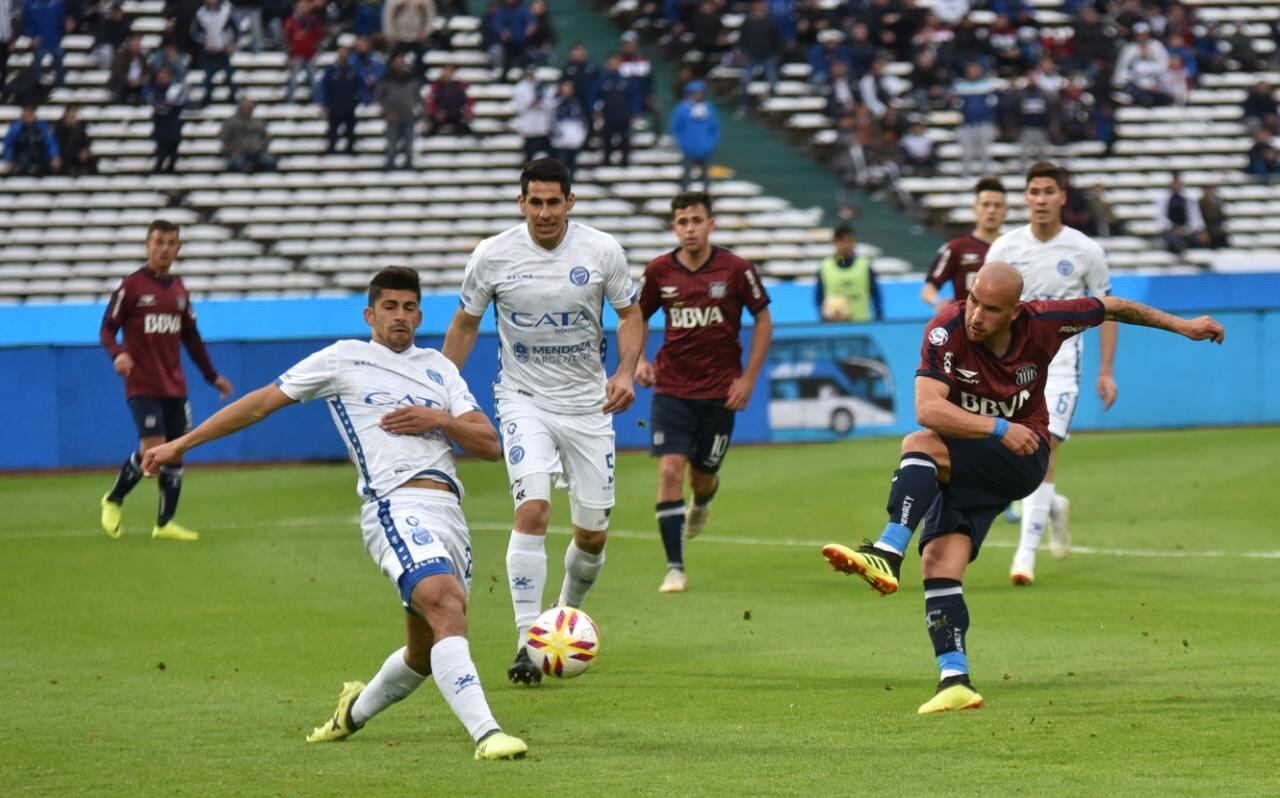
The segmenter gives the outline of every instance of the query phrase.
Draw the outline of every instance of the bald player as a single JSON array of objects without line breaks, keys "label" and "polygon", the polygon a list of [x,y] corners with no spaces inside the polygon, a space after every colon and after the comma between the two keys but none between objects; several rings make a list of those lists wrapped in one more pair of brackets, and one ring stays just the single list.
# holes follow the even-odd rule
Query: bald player
[{"label": "bald player", "polygon": [[1016,268],[1001,261],[983,265],[965,300],[943,308],[927,326],[915,386],[917,422],[925,429],[906,435],[888,498],[889,521],[876,544],[868,541],[856,550],[833,543],[823,548],[824,556],[836,570],[860,576],[882,595],[896,593],[903,556],[919,523],[925,522],[919,545],[925,597],[926,623],[941,674],[936,695],[917,710],[922,714],[982,707],[983,699],[971,685],[965,643],[969,620],[961,583],[967,564],[976,558],[994,517],[1012,500],[1026,494],[1042,481],[1049,460],[1048,417],[1044,394],[1049,364],[1066,339],[1109,320],[1167,330],[1194,340],[1223,341],[1223,326],[1208,316],[1188,321],[1132,301],[1111,296],[1021,302],[1022,277]]}]

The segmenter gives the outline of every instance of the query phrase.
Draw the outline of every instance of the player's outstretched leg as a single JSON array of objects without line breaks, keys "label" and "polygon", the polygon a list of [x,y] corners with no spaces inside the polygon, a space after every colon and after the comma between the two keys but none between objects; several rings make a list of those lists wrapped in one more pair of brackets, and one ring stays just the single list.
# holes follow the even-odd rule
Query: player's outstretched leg
[{"label": "player's outstretched leg", "polygon": [[940,671],[940,681],[935,695],[918,709],[919,714],[981,708],[983,700],[970,683],[967,656],[965,652],[965,638],[969,625],[969,617],[960,580],[947,578],[924,578],[926,625],[934,648],[936,660]]},{"label": "player's outstretched leg", "polygon": [[114,540],[122,536],[122,506],[124,499],[143,477],[140,452],[136,449],[123,464],[111,489],[101,500],[101,525],[106,534]]},{"label": "player's outstretched leg", "polygon": [[938,461],[924,452],[923,448],[936,448],[942,445],[937,435],[931,432],[918,432],[908,435],[903,442],[903,454],[891,485],[887,507],[890,519],[880,537],[874,544],[866,543],[856,550],[837,544],[830,544],[823,548],[824,557],[838,571],[859,576],[881,595],[889,595],[897,591],[903,555],[917,527],[938,494]]},{"label": "player's outstretched leg", "polygon": [[1070,513],[1071,503],[1066,497],[1060,494],[1055,494],[1049,517],[1049,541],[1050,551],[1053,557],[1060,560],[1069,557],[1072,541],[1070,526]]},{"label": "player's outstretched leg", "polygon": [[[526,501],[517,507],[516,528],[511,533],[506,558],[508,582],[513,604],[515,625],[517,630],[517,653],[514,662],[508,670],[508,676],[511,682],[535,686],[541,681],[541,673],[534,665],[524,650],[529,628],[541,612],[541,603],[547,572],[547,557],[545,549],[545,531],[550,504],[540,501]],[[538,534],[520,530],[539,530]]]}]

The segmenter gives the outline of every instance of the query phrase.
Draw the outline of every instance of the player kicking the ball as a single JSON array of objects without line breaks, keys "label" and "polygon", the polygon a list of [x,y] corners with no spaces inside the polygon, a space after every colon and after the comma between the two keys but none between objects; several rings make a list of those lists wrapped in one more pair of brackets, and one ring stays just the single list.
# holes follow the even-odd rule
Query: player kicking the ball
[{"label": "player kicking the ball", "polygon": [[[710,503],[719,486],[717,473],[728,450],[737,412],[746,408],[769,349],[772,328],[768,296],[753,265],[731,252],[709,244],[714,225],[710,196],[702,192],[684,192],[672,200],[672,227],[681,245],[648,263],[639,303],[646,319],[663,308],[666,321],[664,342],[652,365],[643,360],[637,370],[637,381],[645,387],[656,386],[650,417],[652,453],[659,458],[659,482],[656,513],[668,568],[659,592],[683,592],[688,588],[683,554],[684,540],[698,536],[707,521]],[[756,317],[747,367],[742,369],[741,318],[744,307]],[[686,511],[683,486],[687,469],[694,502]]]},{"label": "player kicking the ball", "polygon": [[405,606],[406,645],[390,655],[369,684],[345,682],[333,717],[306,737],[309,742],[338,741],[356,732],[381,711],[407,697],[431,675],[455,715],[476,742],[476,760],[516,759],[528,752],[524,741],[503,733],[489,708],[468,648],[466,609],[472,571],[469,531],[460,504],[464,493],[456,475],[452,445],[491,461],[501,456],[497,432],[478,406],[456,368],[437,351],[415,347],[414,334],[421,321],[419,276],[413,269],[389,266],[372,279],[364,316],[372,331],[372,341],[342,340],[302,360],[275,381],[231,404],[182,437],[146,451],[142,468],[151,475],[195,447],[247,427],[291,403],[324,398],[359,474],[357,488],[365,502],[360,516],[364,542],[373,560],[397,588]]},{"label": "player kicking the ball", "polygon": [[[511,681],[536,686],[542,677],[524,650],[529,628],[540,613],[548,566],[545,545],[553,480],[568,487],[573,536],[564,557],[565,577],[556,605],[580,607],[604,565],[609,512],[614,503],[615,448],[612,414],[624,412],[634,400],[633,376],[646,332],[624,250],[615,239],[599,230],[567,220],[574,203],[568,169],[552,158],[533,160],[522,169],[519,205],[527,221],[480,243],[466,266],[460,306],[446,334],[442,352],[461,369],[473,348],[484,312],[494,304],[500,341],[500,374],[493,388],[516,515],[506,559],[518,639],[516,659],[507,672]],[[618,366],[613,376],[605,380],[603,306],[606,299],[618,314]]]},{"label": "player kicking the ball", "polygon": [[1109,320],[1173,331],[1193,340],[1223,341],[1223,327],[1209,316],[1185,320],[1130,300],[1112,297],[1020,302],[1024,282],[1017,269],[1006,263],[988,262],[979,272],[966,300],[946,307],[927,326],[915,386],[916,419],[925,429],[905,436],[888,498],[889,521],[877,542],[855,550],[834,543],[824,547],[823,554],[836,570],[860,576],[884,596],[897,591],[903,555],[918,525],[925,523],[919,546],[924,587],[926,623],[941,674],[937,694],[918,709],[921,714],[982,707],[983,700],[970,683],[965,639],[970,621],[961,583],[967,566],[977,556],[994,517],[1015,497],[1028,494],[1043,479],[1049,458],[1048,425],[1045,390],[1050,361],[1071,336]]}]

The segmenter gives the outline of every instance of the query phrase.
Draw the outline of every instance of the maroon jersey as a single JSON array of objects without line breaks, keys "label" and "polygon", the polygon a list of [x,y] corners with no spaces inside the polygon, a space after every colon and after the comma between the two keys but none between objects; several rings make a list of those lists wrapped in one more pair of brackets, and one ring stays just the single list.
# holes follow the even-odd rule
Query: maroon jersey
[{"label": "maroon jersey", "polygon": [[1048,413],[1043,394],[1049,365],[1065,340],[1106,320],[1102,300],[1091,297],[1070,300],[1039,300],[1021,303],[1013,321],[1010,348],[1004,356],[998,358],[982,344],[970,342],[965,334],[964,323],[965,301],[950,305],[938,313],[927,327],[922,348],[922,360],[916,374],[942,381],[950,386],[949,401],[967,411],[982,416],[1001,417],[1028,427],[1043,439],[1048,441]]},{"label": "maroon jersey", "polygon": [[955,301],[966,299],[974,277],[983,264],[990,244],[969,233],[949,241],[939,250],[931,267],[926,281],[939,289],[949,280],[952,284]]},{"label": "maroon jersey", "polygon": [[[213,383],[218,377],[196,327],[196,316],[187,291],[180,278],[172,276],[163,278],[144,267],[124,278],[112,295],[100,330],[100,341],[113,361],[123,351],[131,355],[135,365],[126,381],[127,398],[141,397],[178,398],[187,396],[186,384],[181,366],[179,341],[185,344],[190,355],[208,382]],[[124,328],[124,346],[116,341],[117,332]]]},{"label": "maroon jersey", "polygon": [[664,310],[666,321],[664,342],[655,360],[656,393],[689,399],[717,399],[727,397],[731,383],[742,374],[740,332],[743,307],[757,316],[771,301],[753,264],[724,249],[713,246],[711,258],[697,271],[689,270],[676,259],[677,250],[654,259],[646,267],[639,303],[646,320],[660,308]]}]

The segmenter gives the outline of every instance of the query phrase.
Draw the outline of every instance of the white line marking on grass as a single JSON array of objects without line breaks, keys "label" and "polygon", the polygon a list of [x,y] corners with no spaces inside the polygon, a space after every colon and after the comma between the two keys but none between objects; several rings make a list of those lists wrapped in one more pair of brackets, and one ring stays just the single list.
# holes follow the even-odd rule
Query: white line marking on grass
[{"label": "white line marking on grass", "polygon": [[[1170,550],[1073,546],[1072,553],[1117,557],[1154,558],[1211,558],[1280,560],[1280,551]],[[200,530],[250,530],[342,525],[358,527],[359,518],[355,516],[333,516],[253,521],[220,522],[199,525]],[[704,543],[733,545],[798,547],[819,549],[831,540],[747,537],[701,534],[696,540]],[[106,537],[99,528],[73,528],[7,532],[0,532],[0,543],[23,540]],[[616,539],[659,540],[657,531],[646,532],[623,529],[610,529],[608,534]],[[510,532],[511,523],[475,522],[469,525],[473,531],[496,532]],[[1016,543],[988,540],[983,547],[1007,549],[1016,548]],[[570,528],[552,527],[548,532],[557,536],[569,536]],[[146,536],[140,529],[134,536]]]}]

